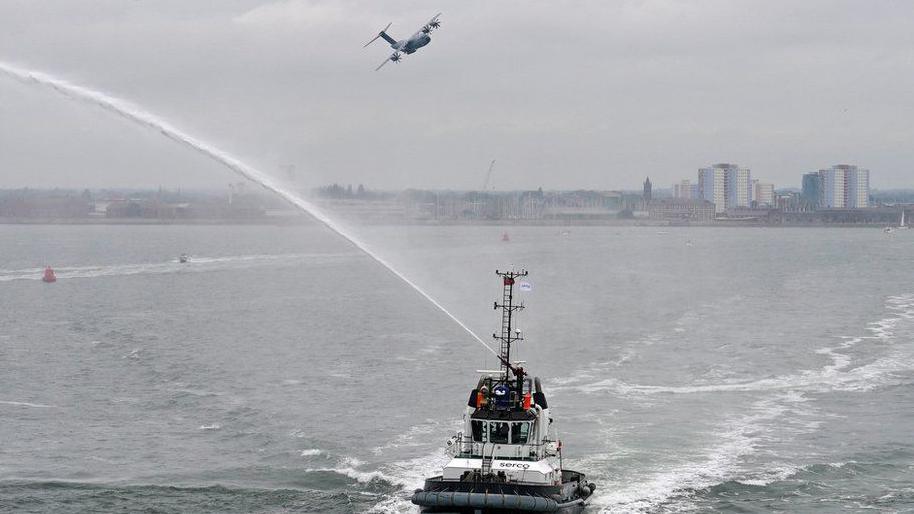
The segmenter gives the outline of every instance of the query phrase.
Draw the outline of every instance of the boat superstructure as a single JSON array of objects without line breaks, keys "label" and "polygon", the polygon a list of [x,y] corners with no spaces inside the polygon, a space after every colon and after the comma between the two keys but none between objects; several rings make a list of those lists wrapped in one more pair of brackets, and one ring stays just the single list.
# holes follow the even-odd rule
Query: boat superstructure
[{"label": "boat superstructure", "polygon": [[440,475],[426,479],[424,488],[417,490],[411,499],[413,503],[422,507],[422,512],[484,513],[533,511],[538,512],[579,512],[596,487],[581,473],[563,468],[561,443],[556,436],[545,393],[538,377],[531,378],[523,367],[524,361],[511,361],[512,344],[523,340],[521,332],[515,328],[514,315],[525,307],[514,299],[514,286],[528,274],[525,270],[502,272],[495,270],[503,285],[502,300],[494,302],[494,310],[501,310],[501,332],[492,335],[499,344],[499,370],[482,371],[478,382],[471,392],[465,409],[463,430],[448,441],[447,452],[451,458]]}]

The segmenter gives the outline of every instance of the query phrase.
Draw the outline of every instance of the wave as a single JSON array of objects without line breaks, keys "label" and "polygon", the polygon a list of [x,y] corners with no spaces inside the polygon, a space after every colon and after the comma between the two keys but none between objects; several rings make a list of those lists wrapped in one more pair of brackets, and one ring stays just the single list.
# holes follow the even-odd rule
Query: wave
[{"label": "wave", "polygon": [[410,501],[414,489],[424,486],[424,477],[438,475],[449,459],[443,451],[439,450],[434,453],[407,460],[384,465],[385,474],[395,479],[400,487],[392,493],[383,495],[379,501],[367,512],[381,514],[396,514],[418,510]]},{"label": "wave", "polygon": [[854,367],[854,360],[846,352],[862,342],[889,343],[896,339],[894,330],[901,322],[914,319],[914,295],[888,296],[884,306],[893,315],[868,323],[865,329],[870,335],[841,337],[841,343],[831,347],[820,348],[814,352],[828,357],[832,361],[819,369],[802,371],[796,374],[777,376],[753,380],[737,380],[718,383],[677,386],[644,385],[632,384],[613,378],[604,379],[589,383],[581,384],[582,379],[592,378],[594,370],[580,371],[571,377],[554,381],[553,393],[571,389],[586,394],[613,392],[622,396],[633,394],[651,395],[656,394],[687,394],[721,392],[750,392],[801,389],[819,392],[838,391],[867,391],[885,384],[885,377],[893,372],[914,367],[914,356],[910,352],[888,354],[869,363]]},{"label": "wave", "polygon": [[[722,392],[768,392],[751,405],[748,414],[724,421],[711,430],[711,439],[716,441],[694,455],[681,457],[685,462],[676,462],[677,454],[656,463],[647,471],[632,470],[621,480],[606,473],[607,463],[619,455],[594,455],[581,461],[585,467],[599,471],[594,478],[604,483],[593,499],[593,505],[604,512],[642,512],[695,510],[697,498],[711,489],[731,484],[747,488],[767,486],[776,482],[801,479],[807,468],[784,462],[771,462],[753,470],[751,455],[762,452],[766,461],[772,456],[763,448],[767,441],[788,437],[785,432],[812,433],[822,422],[813,418],[814,407],[808,405],[816,399],[805,395],[833,391],[866,391],[890,382],[894,372],[914,368],[914,357],[908,336],[911,327],[907,320],[914,319],[914,295],[889,296],[885,301],[886,317],[866,324],[863,335],[841,337],[836,345],[816,350],[818,354],[828,357],[828,362],[818,369],[761,379],[675,386],[629,384],[617,379],[592,380],[601,370],[590,369],[557,382],[555,389],[594,393],[611,391],[620,395],[691,394]],[[871,343],[887,350],[867,363],[857,364],[852,349],[864,343]],[[827,466],[844,467],[846,462]],[[810,467],[808,471],[814,474],[818,468]]]},{"label": "wave", "polygon": [[0,400],[0,405],[6,405],[27,407],[38,408],[57,408],[57,406],[52,405],[48,405],[36,403],[15,401],[8,401]]},{"label": "wave", "polygon": [[448,430],[457,429],[462,425],[462,421],[457,420],[447,423],[443,423],[437,420],[431,419],[425,419],[424,422],[412,425],[404,432],[396,436],[394,439],[383,445],[373,448],[372,451],[375,455],[379,455],[390,449],[404,447],[421,446],[425,440],[421,436],[434,433],[445,434]]},{"label": "wave", "polygon": [[[121,264],[98,266],[65,266],[55,268],[55,274],[58,280],[95,278],[101,277],[158,274],[204,272],[272,265],[286,265],[311,260],[337,260],[344,257],[352,257],[361,255],[354,252],[347,253],[304,253],[282,254],[260,254],[212,257],[194,256],[188,263],[181,263],[176,260],[153,263]],[[24,269],[0,269],[0,283],[19,280],[41,280],[44,268],[26,268]]]},{"label": "wave", "polygon": [[[713,439],[716,443],[700,451],[699,455],[680,463],[665,466],[661,465],[660,469],[637,476],[627,476],[623,484],[606,484],[598,488],[591,504],[606,513],[625,512],[653,512],[663,506],[689,503],[696,492],[728,481],[743,480],[773,481],[796,473],[796,468],[780,466],[747,476],[743,469],[743,463],[750,456],[758,452],[759,445],[776,430],[783,431],[783,426],[774,422],[793,412],[790,404],[806,400],[792,393],[786,393],[758,401],[750,406],[749,413],[736,419],[722,422],[713,433]],[[605,455],[580,461],[586,466],[589,461],[593,468],[605,463]],[[813,430],[808,426],[797,426],[798,431]]]},{"label": "wave", "polygon": [[330,473],[340,475],[364,484],[370,483],[376,481],[380,481],[389,483],[393,485],[398,485],[397,482],[392,481],[391,478],[378,471],[364,471],[351,467],[339,467],[337,468],[309,468],[305,469],[305,473]]},{"label": "wave", "polygon": [[0,485],[0,497],[4,498],[3,505],[16,512],[110,512],[114,511],[179,513],[184,512],[216,513],[235,512],[255,513],[286,512],[291,504],[303,512],[327,512],[348,513],[366,508],[374,500],[361,498],[359,494],[315,489],[281,488],[266,488],[246,486],[202,485],[134,484],[104,481],[36,480],[1,480]]},{"label": "wave", "polygon": [[363,484],[378,483],[386,484],[396,488],[402,487],[403,483],[398,478],[385,473],[381,470],[362,470],[363,463],[357,458],[347,457],[340,460],[339,466],[335,467],[311,468],[304,469],[306,473],[329,473],[339,475]]}]

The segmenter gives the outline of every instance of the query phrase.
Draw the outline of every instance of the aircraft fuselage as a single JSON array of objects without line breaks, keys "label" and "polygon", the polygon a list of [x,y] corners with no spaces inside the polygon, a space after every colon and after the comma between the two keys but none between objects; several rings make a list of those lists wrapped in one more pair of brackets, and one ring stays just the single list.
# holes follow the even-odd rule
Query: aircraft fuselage
[{"label": "aircraft fuselage", "polygon": [[428,34],[420,33],[408,39],[400,41],[390,46],[394,49],[408,54],[412,54],[420,48],[425,46],[432,40]]}]

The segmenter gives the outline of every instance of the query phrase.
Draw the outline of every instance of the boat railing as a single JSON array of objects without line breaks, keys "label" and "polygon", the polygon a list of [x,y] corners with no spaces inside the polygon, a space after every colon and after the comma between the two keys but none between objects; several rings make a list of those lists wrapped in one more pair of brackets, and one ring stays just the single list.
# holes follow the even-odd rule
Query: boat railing
[{"label": "boat railing", "polygon": [[448,452],[452,457],[467,458],[481,458],[485,455],[491,455],[498,459],[525,460],[539,460],[546,457],[558,456],[558,451],[555,441],[547,439],[541,443],[531,442],[520,444],[498,443],[474,441],[471,436],[460,433],[455,436],[449,441]]}]

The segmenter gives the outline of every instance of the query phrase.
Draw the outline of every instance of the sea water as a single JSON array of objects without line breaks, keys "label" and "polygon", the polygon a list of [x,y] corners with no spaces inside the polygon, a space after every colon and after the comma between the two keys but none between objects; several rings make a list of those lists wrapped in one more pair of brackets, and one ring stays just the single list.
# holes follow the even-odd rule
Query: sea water
[{"label": "sea water", "polygon": [[[444,441],[457,430],[476,369],[496,367],[495,360],[458,326],[364,254],[318,226],[0,226],[0,510],[14,512],[136,511],[183,512],[409,512],[409,494],[445,462]],[[914,239],[867,229],[745,229],[594,227],[374,227],[371,238],[477,333],[497,331],[500,321],[491,304],[501,291],[494,268],[526,266],[534,289],[519,296],[527,308],[517,318],[526,339],[515,352],[544,383],[569,468],[587,473],[599,485],[589,512],[761,512],[902,511],[914,508],[914,442],[910,435],[914,406],[914,295],[908,264],[914,252]],[[58,269],[57,284],[39,281],[45,263]],[[192,254],[189,264],[175,262],[183,251]]]}]

